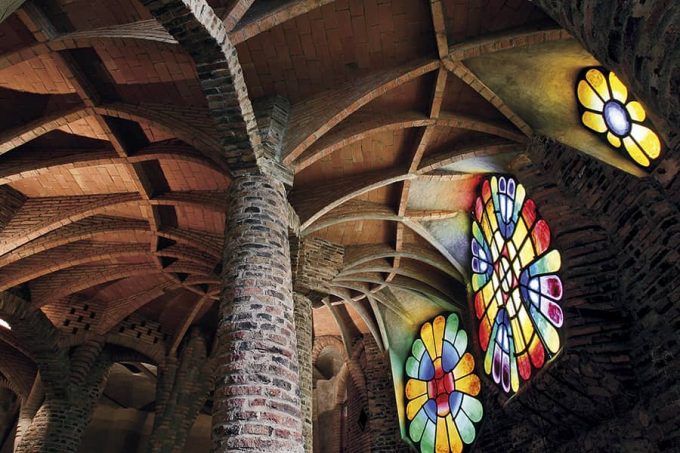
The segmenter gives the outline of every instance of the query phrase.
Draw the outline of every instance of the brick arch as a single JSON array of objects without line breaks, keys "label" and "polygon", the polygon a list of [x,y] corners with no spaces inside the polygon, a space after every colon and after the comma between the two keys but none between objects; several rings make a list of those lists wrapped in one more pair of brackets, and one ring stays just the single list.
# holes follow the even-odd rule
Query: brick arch
[{"label": "brick arch", "polygon": [[197,74],[209,106],[214,106],[210,110],[219,139],[219,150],[226,160],[229,167],[232,171],[259,169],[257,160],[263,156],[263,149],[252,105],[248,96],[242,69],[235,49],[228,36],[225,24],[217,16],[205,0],[180,1],[142,0],[140,1],[190,55],[196,64]]},{"label": "brick arch", "polygon": [[38,177],[46,172],[77,168],[87,168],[101,165],[135,163],[157,160],[170,160],[193,163],[219,172],[225,176],[230,177],[225,169],[215,166],[213,161],[196,152],[194,147],[172,140],[168,140],[161,142],[155,142],[137,152],[133,156],[125,158],[121,157],[113,150],[90,151],[84,152],[76,152],[65,154],[47,154],[36,158],[32,152],[31,159],[17,159],[16,163],[10,164],[0,174],[0,185],[15,182],[27,178]]},{"label": "brick arch", "polygon": [[397,68],[372,74],[360,80],[351,83],[339,88],[323,92],[294,105],[291,113],[290,124],[304,124],[289,131],[282,153],[284,164],[290,164],[298,158],[304,150],[311,146],[322,136],[361,107],[384,94],[388,91],[430,72],[437,70],[440,66],[440,62],[435,60],[413,62]]},{"label": "brick arch", "polygon": [[512,128],[500,125],[495,122],[484,119],[453,113],[442,113],[436,118],[429,118],[425,115],[411,112],[406,112],[399,114],[377,115],[373,114],[367,115],[359,114],[355,117],[351,116],[341,123],[333,130],[326,134],[305,150],[300,155],[293,163],[296,173],[319,160],[353,143],[383,132],[423,127],[463,129],[487,134],[520,143],[524,142],[524,137]]},{"label": "brick arch", "polygon": [[325,335],[326,336],[315,337],[314,342],[311,353],[311,357],[312,365],[315,366],[318,358],[320,354],[324,349],[329,348],[333,349],[337,351],[343,356],[344,360],[348,359],[346,351],[342,340],[335,336]]},{"label": "brick arch", "polygon": [[354,350],[350,359],[346,361],[336,378],[336,402],[339,403],[343,401],[343,397],[347,388],[347,379],[350,379],[359,392],[360,398],[368,405],[368,396],[367,392],[366,379],[360,363],[360,358],[365,355],[365,351],[363,343],[362,341]]},{"label": "brick arch", "polygon": [[71,107],[64,110],[46,115],[42,117],[5,131],[0,134],[0,154],[3,154],[19,146],[40,136],[76,121],[92,115],[93,113],[92,109],[80,104],[79,106]]},{"label": "brick arch", "polygon": [[[17,248],[76,222],[92,217],[105,215],[108,208],[124,205],[137,203],[142,199],[138,193],[121,193],[115,194],[66,197],[57,197],[29,199],[0,235],[0,252],[4,255]],[[169,205],[174,206],[182,204],[196,205],[213,210],[220,213],[224,212],[225,197],[215,192],[196,191],[185,193],[180,192],[163,194],[149,201],[153,205]],[[31,219],[40,218],[48,208],[52,208],[52,216],[41,222],[32,221]],[[22,222],[30,221],[32,225],[27,228]],[[185,242],[190,240],[186,237]]]}]

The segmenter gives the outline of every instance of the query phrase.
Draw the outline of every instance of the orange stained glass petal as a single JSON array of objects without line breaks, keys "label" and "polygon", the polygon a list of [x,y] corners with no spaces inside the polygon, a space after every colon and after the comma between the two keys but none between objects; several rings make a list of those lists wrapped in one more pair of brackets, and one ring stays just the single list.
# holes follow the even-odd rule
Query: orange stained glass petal
[{"label": "orange stained glass petal", "polygon": [[436,359],[437,355],[434,340],[432,324],[426,321],[421,328],[420,335],[423,342],[432,360]]},{"label": "orange stained glass petal", "polygon": [[609,82],[612,93],[614,98],[622,103],[626,102],[628,95],[627,88],[613,72],[609,72]]},{"label": "orange stained glass petal", "polygon": [[455,379],[459,379],[467,375],[473,371],[475,362],[473,357],[470,352],[466,352],[455,367],[453,371],[454,377]]},{"label": "orange stained glass petal", "polygon": [[644,109],[640,103],[636,101],[632,101],[626,105],[626,109],[628,112],[632,120],[640,122],[644,121],[646,117],[646,114]]},{"label": "orange stained glass petal", "polygon": [[410,400],[414,399],[426,393],[427,393],[427,382],[416,379],[409,379],[406,385],[406,390],[405,390],[407,398]]},{"label": "orange stained glass petal", "polygon": [[642,149],[642,150],[649,158],[654,159],[660,155],[661,145],[659,138],[652,130],[644,126],[637,124],[633,124],[632,126],[630,135],[634,138]]},{"label": "orange stained glass petal", "polygon": [[602,115],[597,113],[587,111],[582,114],[582,121],[585,126],[597,132],[602,133],[608,130],[607,126]]},{"label": "orange stained glass petal", "polygon": [[437,316],[433,322],[433,330],[434,340],[437,358],[442,356],[442,351],[444,332],[446,325],[446,319],[442,316]]},{"label": "orange stained glass petal", "polygon": [[585,81],[581,80],[577,87],[577,95],[579,100],[583,106],[589,109],[597,111],[602,112],[604,107],[604,103],[589,84]]},{"label": "orange stained glass petal", "polygon": [[445,419],[448,432],[449,441],[450,445],[450,451],[453,453],[461,453],[463,450],[463,443],[457,428],[451,414],[449,414]]},{"label": "orange stained glass petal", "polygon": [[604,102],[610,100],[608,85],[606,79],[604,75],[600,70],[596,69],[591,69],[586,72],[586,79],[595,90],[596,92]]},{"label": "orange stained glass petal", "polygon": [[639,164],[646,167],[650,165],[650,160],[649,160],[631,137],[625,137],[623,140],[624,147],[632,158]]},{"label": "orange stained glass petal", "polygon": [[610,144],[618,149],[621,145],[621,141],[619,137],[610,132],[607,133],[607,138]]},{"label": "orange stained glass petal", "polygon": [[450,453],[449,442],[447,434],[447,428],[445,418],[441,417],[437,417],[436,434],[435,453]]},{"label": "orange stained glass petal", "polygon": [[481,385],[479,378],[474,374],[469,374],[463,378],[455,380],[455,390],[474,396],[478,395],[480,391]]},{"label": "orange stained glass petal", "polygon": [[409,402],[406,409],[408,421],[413,420],[413,419],[421,408],[428,400],[428,396],[429,395],[425,394],[421,396],[414,399]]}]

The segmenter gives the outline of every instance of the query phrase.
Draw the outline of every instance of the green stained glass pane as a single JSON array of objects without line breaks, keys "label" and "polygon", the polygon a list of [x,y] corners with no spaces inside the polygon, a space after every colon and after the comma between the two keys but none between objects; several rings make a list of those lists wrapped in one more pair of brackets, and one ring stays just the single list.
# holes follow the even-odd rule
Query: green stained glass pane
[{"label": "green stained glass pane", "polygon": [[457,351],[461,357],[463,356],[467,347],[467,335],[465,331],[461,330],[460,330],[457,335],[454,344],[454,346]]},{"label": "green stained glass pane", "polygon": [[498,323],[493,324],[492,332],[490,337],[492,340],[488,346],[485,357],[484,364],[485,371],[488,375],[491,374],[492,368],[492,363],[494,344],[493,339],[495,339],[497,334],[498,328]]},{"label": "green stained glass pane", "polygon": [[406,370],[407,374],[409,377],[417,379],[418,378],[419,366],[419,362],[414,359],[413,357],[409,357],[407,360],[406,365]]},{"label": "green stained glass pane", "polygon": [[474,426],[467,416],[463,411],[459,411],[455,418],[455,422],[461,436],[461,438],[465,444],[471,444],[474,440],[476,435],[476,431]]},{"label": "green stained glass pane", "polygon": [[543,256],[530,266],[530,275],[534,276],[557,272],[561,266],[561,256],[557,250],[552,250],[547,254]]},{"label": "green stained glass pane", "polygon": [[420,442],[421,453],[434,453],[434,449],[436,436],[436,428],[435,424],[428,420],[427,424]]},{"label": "green stained glass pane", "polygon": [[459,322],[459,318],[456,314],[452,314],[448,316],[446,324],[444,338],[452,344],[454,343],[458,329]]},{"label": "green stained glass pane", "polygon": [[425,411],[422,407],[411,423],[409,427],[409,435],[412,441],[416,443],[420,441],[423,434],[425,428],[429,420]]},{"label": "green stained glass pane", "polygon": [[422,340],[420,339],[416,339],[418,340],[415,340],[412,346],[412,353],[414,357],[418,360],[420,360],[426,350],[425,346]]},{"label": "green stained glass pane", "polygon": [[487,283],[487,279],[485,274],[473,274],[472,277],[472,286],[474,291],[478,291],[480,289]]},{"label": "green stained glass pane", "polygon": [[479,422],[483,415],[483,407],[481,403],[475,398],[464,394],[462,401],[462,408],[469,417],[473,422]]}]

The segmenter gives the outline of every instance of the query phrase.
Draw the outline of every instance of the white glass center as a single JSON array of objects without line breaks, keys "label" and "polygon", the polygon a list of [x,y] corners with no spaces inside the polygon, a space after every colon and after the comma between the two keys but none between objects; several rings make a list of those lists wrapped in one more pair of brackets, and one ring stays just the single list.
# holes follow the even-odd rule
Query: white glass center
[{"label": "white glass center", "polygon": [[630,121],[624,107],[619,102],[613,101],[608,101],[604,107],[604,117],[607,125],[612,132],[619,136],[624,136],[629,133],[631,126]]}]

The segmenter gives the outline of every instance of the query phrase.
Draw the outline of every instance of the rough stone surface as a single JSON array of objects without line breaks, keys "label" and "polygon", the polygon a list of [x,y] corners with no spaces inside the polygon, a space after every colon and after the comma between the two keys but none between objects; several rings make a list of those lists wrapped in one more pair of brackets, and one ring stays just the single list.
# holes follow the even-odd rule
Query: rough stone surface
[{"label": "rough stone surface", "polygon": [[294,309],[296,336],[297,353],[299,368],[299,379],[301,412],[303,419],[303,432],[305,452],[310,453],[313,448],[312,404],[313,390],[312,352],[313,334],[313,317],[312,304],[309,298],[295,291],[294,296]]},{"label": "rough stone surface", "polygon": [[291,237],[291,255],[293,278],[295,291],[305,295],[311,299],[314,304],[319,304],[322,298],[326,297],[330,292],[330,283],[343,267],[344,247],[321,238],[309,237],[302,239]]},{"label": "rough stone surface", "polygon": [[206,341],[197,330],[192,330],[185,340],[178,357],[167,357],[164,363],[159,366],[158,382],[156,388],[156,400],[153,430],[149,439],[146,450],[150,453],[162,453],[183,452],[191,429],[214,384],[214,360],[208,358]]},{"label": "rough stone surface", "polygon": [[303,451],[302,424],[300,409],[298,365],[296,345],[285,188],[282,183],[264,175],[243,175],[232,182],[227,213],[223,282],[218,337],[225,350],[218,359],[213,420],[213,451],[255,450],[266,451]]}]

